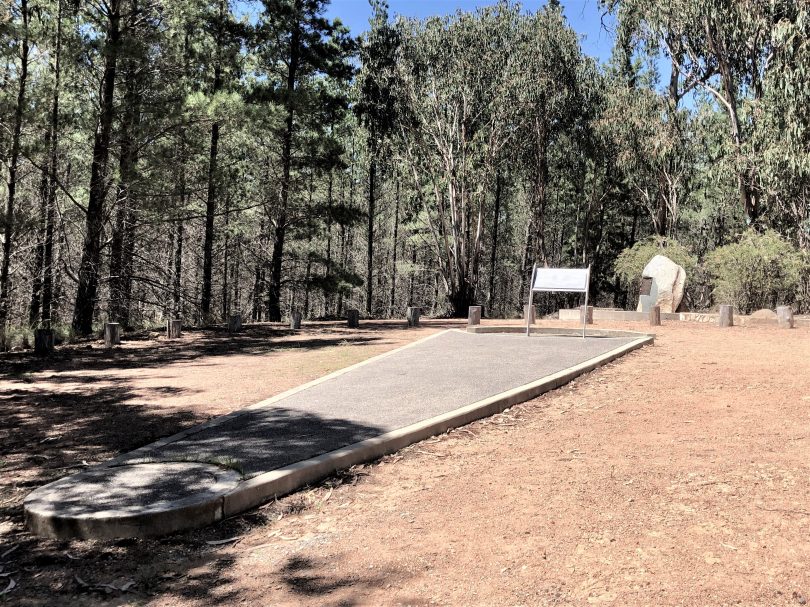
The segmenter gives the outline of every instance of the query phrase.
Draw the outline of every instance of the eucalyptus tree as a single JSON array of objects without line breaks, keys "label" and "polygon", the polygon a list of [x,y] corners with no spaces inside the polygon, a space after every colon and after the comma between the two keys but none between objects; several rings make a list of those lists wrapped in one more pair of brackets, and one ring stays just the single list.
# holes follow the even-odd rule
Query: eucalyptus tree
[{"label": "eucalyptus tree", "polygon": [[[547,265],[546,226],[546,209],[550,178],[549,171],[550,155],[561,136],[566,135],[569,142],[576,142],[576,131],[581,130],[588,117],[591,101],[588,97],[588,87],[584,82],[586,70],[577,35],[567,22],[559,6],[550,5],[521,20],[515,51],[520,58],[520,84],[516,89],[516,103],[518,110],[516,126],[520,133],[515,151],[527,177],[530,209],[527,220],[525,253],[521,275],[525,276],[532,263]],[[567,170],[573,170],[573,163]]]},{"label": "eucalyptus tree", "polygon": [[647,0],[611,0],[603,3],[618,14],[619,20],[632,21],[638,29],[638,40],[665,51],[671,61],[673,71],[679,75],[682,94],[697,87],[712,97],[727,115],[730,136],[735,156],[735,176],[740,204],[748,223],[755,223],[762,212],[759,172],[760,156],[753,137],[759,113],[751,110],[761,102],[764,90],[763,85],[769,60],[776,50],[771,33],[773,27],[795,3],[788,0],[761,3],[757,0],[674,0],[664,3]]},{"label": "eucalyptus tree", "polygon": [[771,222],[785,235],[791,235],[802,249],[810,250],[810,127],[810,90],[806,85],[810,76],[810,48],[806,42],[810,37],[810,6],[805,2],[797,2],[784,13],[772,31],[772,40],[775,51],[763,83],[764,91],[762,109],[763,116],[755,136],[763,152],[762,176],[765,196],[772,204]]},{"label": "eucalyptus tree", "polygon": [[263,8],[256,31],[256,52],[266,79],[263,86],[258,88],[257,95],[282,105],[283,121],[276,131],[280,144],[281,175],[273,221],[273,245],[267,301],[267,316],[270,321],[281,321],[281,295],[284,249],[288,226],[295,165],[294,151],[300,140],[299,124],[325,107],[343,102],[329,87],[321,86],[317,82],[325,78],[338,82],[348,81],[354,73],[350,61],[355,45],[346,28],[338,21],[331,21],[323,16],[327,2],[323,0],[262,0]]},{"label": "eucalyptus tree", "polygon": [[397,63],[400,94],[408,112],[399,120],[399,132],[414,188],[419,191],[426,189],[424,217],[430,229],[433,250],[440,267],[441,276],[453,314],[460,317],[476,299],[479,283],[488,194],[493,188],[502,151],[514,140],[514,101],[522,67],[514,50],[521,11],[515,4],[501,3],[470,13],[458,13],[452,16],[431,18],[425,21],[405,20],[399,22],[402,41]]}]

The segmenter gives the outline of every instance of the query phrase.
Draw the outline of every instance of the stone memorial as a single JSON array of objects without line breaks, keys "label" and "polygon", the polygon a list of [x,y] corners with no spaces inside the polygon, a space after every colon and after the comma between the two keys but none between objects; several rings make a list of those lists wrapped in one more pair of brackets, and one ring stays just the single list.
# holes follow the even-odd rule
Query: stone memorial
[{"label": "stone memorial", "polygon": [[649,315],[650,326],[661,326],[661,307],[656,305],[650,308]]},{"label": "stone memorial", "polygon": [[407,324],[408,328],[414,327],[418,327],[420,324],[420,319],[421,307],[408,307],[406,312]]},{"label": "stone memorial", "polygon": [[242,318],[240,314],[229,315],[228,324],[228,332],[233,333],[239,331],[242,327]]},{"label": "stone memorial", "polygon": [[475,325],[480,325],[482,314],[482,306],[470,306],[468,313],[468,325],[472,326]]},{"label": "stone memorial", "polygon": [[660,306],[662,313],[672,313],[676,312],[683,298],[686,276],[685,269],[664,255],[656,255],[645,267],[643,271],[637,311],[648,313],[653,306]]},{"label": "stone memorial", "polygon": [[535,324],[536,320],[536,308],[532,305],[533,306],[525,305],[524,308],[524,318],[523,316],[524,321],[528,321],[529,324]]},{"label": "stone memorial", "polygon": [[359,328],[360,321],[360,317],[359,310],[355,309],[347,310],[347,324],[349,328]]}]

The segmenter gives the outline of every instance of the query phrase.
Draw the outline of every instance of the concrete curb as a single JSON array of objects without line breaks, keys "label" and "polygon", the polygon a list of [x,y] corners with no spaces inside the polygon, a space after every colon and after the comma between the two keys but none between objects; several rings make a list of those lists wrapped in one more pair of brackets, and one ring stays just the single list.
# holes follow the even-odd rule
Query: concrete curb
[{"label": "concrete curb", "polygon": [[[525,334],[526,330],[525,325],[479,325],[466,328],[467,333],[480,334],[503,333]],[[640,338],[645,337],[654,337],[654,334],[643,333],[634,331],[588,328],[586,331],[586,338],[634,337]],[[539,327],[531,326],[531,334],[536,335],[559,336],[569,336],[582,338],[582,328],[559,328]]]},{"label": "concrete curb", "polygon": [[[111,510],[89,516],[65,516],[40,510],[28,511],[29,500],[39,489],[26,498],[26,521],[30,529],[38,534],[59,539],[80,538],[108,539],[126,537],[152,537],[204,526],[239,513],[317,481],[338,470],[373,460],[430,437],[492,415],[566,384],[575,378],[653,342],[653,336],[624,331],[600,331],[606,337],[637,337],[633,341],[584,362],[538,380],[414,424],[241,481],[236,486],[193,506],[182,499],[139,513]],[[154,443],[93,468],[97,470],[110,467],[132,465],[125,462],[138,454],[183,438],[244,413],[244,409]],[[353,369],[440,335],[443,331],[358,363],[251,406],[247,410],[268,406],[285,397],[338,376]],[[523,327],[476,327],[481,333],[526,331]],[[565,329],[533,331],[548,334],[567,334]]]}]

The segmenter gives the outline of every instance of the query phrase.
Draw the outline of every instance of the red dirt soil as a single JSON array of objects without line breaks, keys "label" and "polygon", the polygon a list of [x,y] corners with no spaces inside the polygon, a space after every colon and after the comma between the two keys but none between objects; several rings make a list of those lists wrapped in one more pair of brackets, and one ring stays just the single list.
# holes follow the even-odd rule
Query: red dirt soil
[{"label": "red dirt soil", "polygon": [[[105,542],[53,542],[36,539],[22,529],[21,500],[35,486],[206,419],[257,401],[324,374],[440,329],[444,322],[409,331],[385,323],[366,323],[359,332],[324,324],[293,336],[277,327],[255,325],[233,340],[223,333],[194,332],[178,344],[152,339],[128,343],[118,352],[74,349],[45,364],[22,355],[0,359],[0,582],[0,593],[12,579],[16,586],[0,599],[22,605],[415,605],[554,605],[600,603],[619,605],[803,605],[810,596],[810,329],[726,328],[674,322],[655,328],[657,342],[557,390],[499,415],[415,445],[371,465],[354,468],[318,485],[212,527],[157,540]],[[642,331],[643,324],[597,324]]]}]

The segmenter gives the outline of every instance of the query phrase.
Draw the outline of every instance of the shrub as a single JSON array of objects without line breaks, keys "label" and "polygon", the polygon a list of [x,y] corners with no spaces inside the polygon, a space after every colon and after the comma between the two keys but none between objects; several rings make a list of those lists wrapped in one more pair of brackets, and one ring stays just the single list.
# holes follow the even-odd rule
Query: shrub
[{"label": "shrub", "polygon": [[802,272],[802,256],[792,245],[772,229],[762,233],[749,229],[737,242],[717,248],[707,256],[706,265],[715,282],[714,296],[717,302],[733,304],[740,313],[747,314],[761,308],[773,308],[778,305],[795,303]]},{"label": "shrub", "polygon": [[615,266],[615,273],[625,287],[631,287],[639,283],[643,269],[655,255],[664,255],[685,269],[688,275],[693,272],[697,266],[697,259],[682,245],[676,241],[656,236],[652,236],[635,244],[632,248],[625,249],[619,254]]}]

